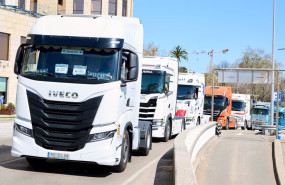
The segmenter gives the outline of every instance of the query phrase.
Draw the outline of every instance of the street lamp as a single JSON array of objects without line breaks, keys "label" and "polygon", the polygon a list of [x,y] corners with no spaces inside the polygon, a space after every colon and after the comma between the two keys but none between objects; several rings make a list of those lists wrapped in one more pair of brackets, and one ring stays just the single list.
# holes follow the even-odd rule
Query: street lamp
[{"label": "street lamp", "polygon": [[270,121],[271,125],[273,125],[274,119],[274,81],[275,81],[274,77],[275,61],[274,62],[275,58],[274,59],[275,55],[274,54],[275,50],[275,22],[276,18],[275,20],[276,4],[276,0],[273,0],[273,26],[272,43],[272,71],[273,69],[272,74],[272,82],[271,99],[271,112]]}]

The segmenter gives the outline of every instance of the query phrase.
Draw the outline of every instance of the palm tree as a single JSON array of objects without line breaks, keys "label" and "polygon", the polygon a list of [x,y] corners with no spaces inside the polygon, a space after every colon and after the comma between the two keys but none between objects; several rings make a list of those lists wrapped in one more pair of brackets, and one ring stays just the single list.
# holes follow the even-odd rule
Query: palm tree
[{"label": "palm tree", "polygon": [[182,61],[181,60],[181,58],[187,61],[188,61],[188,52],[179,45],[177,46],[172,50],[170,52],[170,56],[176,58],[177,58],[178,62]]}]

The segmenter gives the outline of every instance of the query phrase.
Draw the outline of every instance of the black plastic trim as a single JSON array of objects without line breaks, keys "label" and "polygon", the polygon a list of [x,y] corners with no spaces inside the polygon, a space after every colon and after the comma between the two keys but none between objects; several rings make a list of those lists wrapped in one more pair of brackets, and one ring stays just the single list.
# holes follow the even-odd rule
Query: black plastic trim
[{"label": "black plastic trim", "polygon": [[54,45],[67,46],[88,47],[93,47],[103,49],[119,49],[123,48],[124,40],[125,39],[111,38],[104,38],[88,37],[84,37],[64,36],[44,35],[40,35],[30,34],[27,36],[31,39],[27,39],[27,44],[34,45]]}]

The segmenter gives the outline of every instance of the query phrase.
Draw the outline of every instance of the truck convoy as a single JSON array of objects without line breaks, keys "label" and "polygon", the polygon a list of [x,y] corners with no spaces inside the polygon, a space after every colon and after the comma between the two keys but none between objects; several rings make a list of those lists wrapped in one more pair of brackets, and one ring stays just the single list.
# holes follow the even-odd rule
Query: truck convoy
[{"label": "truck convoy", "polygon": [[170,58],[164,57],[146,57],[143,59],[142,72],[142,80],[141,89],[140,106],[139,119],[142,121],[152,121],[152,137],[157,138],[161,138],[164,142],[168,141],[171,136],[179,133],[185,129],[185,122],[184,117],[175,117],[176,107],[177,94],[178,76],[178,64],[177,59]]},{"label": "truck convoy", "polygon": [[[235,122],[236,121],[232,121],[230,124],[230,119],[232,107],[232,92],[231,87],[215,86],[214,87],[214,109],[213,120],[220,124],[223,128],[228,129],[230,128],[228,127],[236,127]],[[212,92],[212,86],[206,86],[205,91],[205,95],[204,114],[207,115],[211,115]]]},{"label": "truck convoy", "polygon": [[[143,44],[143,27],[138,19],[112,16],[56,15],[39,18],[27,38],[26,44],[22,44],[18,49],[14,68],[14,72],[18,75],[17,100],[16,114],[13,137],[12,155],[18,157],[26,157],[28,162],[32,164],[43,162],[47,159],[56,159],[88,162],[92,162],[102,165],[113,166],[114,171],[123,172],[131,158],[132,151],[137,151],[146,156],[151,148],[151,122],[139,122],[139,107],[141,80],[141,71]],[[161,101],[169,97],[170,93],[164,86],[162,95],[158,95],[157,100]],[[165,72],[162,80],[166,80],[166,85],[171,84],[169,74]],[[173,96],[176,96],[176,92],[172,90]]]},{"label": "truck convoy", "polygon": [[205,78],[204,74],[199,74],[195,72],[189,72],[187,73],[179,73],[178,89],[177,100],[177,107],[176,116],[180,116],[185,117],[186,123],[186,127],[189,127],[191,125],[200,125],[201,121],[203,118],[204,107],[205,85]]},{"label": "truck convoy", "polygon": [[245,128],[249,129],[251,128],[251,124],[250,122],[251,118],[250,113],[250,95],[244,94],[232,94],[232,109],[231,113],[232,117],[238,118],[237,119],[237,126],[242,128],[244,130]]},{"label": "truck convoy", "polygon": [[251,118],[252,130],[261,130],[261,125],[270,125],[270,107],[271,109],[270,103],[264,102],[257,102],[253,107]]}]

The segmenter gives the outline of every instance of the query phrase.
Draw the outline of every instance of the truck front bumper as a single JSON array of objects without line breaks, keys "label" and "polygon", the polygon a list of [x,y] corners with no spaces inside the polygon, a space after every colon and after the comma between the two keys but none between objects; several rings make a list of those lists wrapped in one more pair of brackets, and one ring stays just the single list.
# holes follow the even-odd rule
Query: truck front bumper
[{"label": "truck front bumper", "polygon": [[165,134],[165,127],[163,126],[152,126],[152,137],[155,138],[163,138]]},{"label": "truck front bumper", "polygon": [[[34,138],[28,136],[21,133],[14,128],[13,135],[13,140],[12,148],[11,152],[12,156],[19,157],[25,157],[27,156],[44,158],[51,159],[61,159],[73,161],[92,162],[96,163],[100,165],[104,165],[111,166],[118,165],[120,161],[120,157],[121,145],[117,146],[120,140],[119,136],[115,134],[113,138],[108,139],[94,142],[86,143],[83,149],[71,152],[67,151],[62,151],[52,150],[46,149],[36,144]],[[65,158],[55,158],[50,155],[53,154],[52,156],[65,156]]]}]

